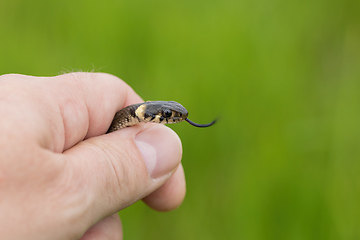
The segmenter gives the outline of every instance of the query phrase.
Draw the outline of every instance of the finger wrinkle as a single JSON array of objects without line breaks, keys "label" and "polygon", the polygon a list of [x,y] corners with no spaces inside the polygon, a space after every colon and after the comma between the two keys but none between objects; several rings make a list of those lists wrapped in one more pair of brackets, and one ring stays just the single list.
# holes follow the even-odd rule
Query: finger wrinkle
[{"label": "finger wrinkle", "polygon": [[[139,153],[134,152],[135,146],[128,141],[122,141],[122,146],[120,152],[118,146],[110,143],[109,142],[101,146],[98,145],[100,150],[107,156],[106,160],[110,162],[117,180],[117,185],[111,185],[115,187],[112,192],[121,192],[121,196],[119,193],[120,200],[124,205],[129,205],[134,202],[126,203],[129,199],[140,199],[143,193],[143,186],[137,186],[138,181],[143,183],[147,181],[147,175],[143,175],[144,171],[146,171],[143,164],[139,161],[140,157]],[[138,171],[130,170],[131,169],[138,169]],[[122,197],[122,196],[126,196],[126,199]],[[122,162],[118,160],[123,159]]]},{"label": "finger wrinkle", "polygon": [[79,101],[75,100],[71,98],[67,98],[59,104],[60,112],[63,124],[64,140],[65,138],[64,146],[64,150],[65,150],[79,142],[84,139],[89,128],[89,114],[86,106]]},{"label": "finger wrinkle", "polygon": [[[103,178],[99,180],[98,187],[107,186],[107,189],[101,190],[99,191],[105,191],[108,197],[111,206],[117,206],[121,205],[121,208],[111,209],[118,211],[125,207],[142,198],[146,189],[150,183],[146,172],[146,168],[136,147],[131,137],[126,139],[112,142],[106,140],[104,141],[98,139],[106,136],[102,136],[100,137],[87,139],[84,143],[91,144],[89,148],[92,148],[99,160],[97,164],[100,169],[105,169],[106,173],[102,174]],[[115,144],[121,142],[121,147]]]}]

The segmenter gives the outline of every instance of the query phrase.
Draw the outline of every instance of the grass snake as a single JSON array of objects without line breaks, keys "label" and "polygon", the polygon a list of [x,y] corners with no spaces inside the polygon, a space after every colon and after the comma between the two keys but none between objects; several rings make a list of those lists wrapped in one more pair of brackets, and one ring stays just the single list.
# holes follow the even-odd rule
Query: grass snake
[{"label": "grass snake", "polygon": [[208,127],[214,124],[217,121],[215,120],[210,123],[206,124],[198,124],[191,121],[188,117],[188,111],[180,104],[174,101],[147,101],[147,102],[130,105],[122,109],[116,113],[112,122],[107,132],[108,133],[143,122],[166,123],[164,124],[172,123],[176,123],[186,121],[192,125],[196,127]]}]

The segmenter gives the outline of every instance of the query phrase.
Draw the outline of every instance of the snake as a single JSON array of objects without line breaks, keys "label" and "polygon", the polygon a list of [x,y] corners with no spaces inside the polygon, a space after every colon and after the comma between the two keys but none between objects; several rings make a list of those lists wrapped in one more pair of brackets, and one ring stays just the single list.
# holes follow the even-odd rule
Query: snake
[{"label": "snake", "polygon": [[113,132],[119,130],[123,128],[132,126],[142,122],[146,123],[148,122],[168,124],[173,123],[177,123],[185,121],[196,127],[208,127],[214,124],[217,121],[215,120],[207,124],[199,124],[191,121],[188,117],[188,113],[187,109],[177,102],[173,101],[148,101],[146,102],[130,105],[122,109],[116,113],[110,126],[107,133]]}]

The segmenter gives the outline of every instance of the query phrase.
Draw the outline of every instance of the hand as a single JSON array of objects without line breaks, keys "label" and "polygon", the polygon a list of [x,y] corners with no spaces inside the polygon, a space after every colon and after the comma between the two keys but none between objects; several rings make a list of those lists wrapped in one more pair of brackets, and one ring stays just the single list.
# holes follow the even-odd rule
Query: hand
[{"label": "hand", "polygon": [[117,212],[141,199],[152,208],[163,212],[180,206],[185,194],[185,183],[183,170],[180,163],[182,152],[180,139],[172,130],[163,125],[155,124],[141,124],[105,135],[116,111],[128,105],[143,101],[126,83],[111,75],[98,73],[72,73],[54,77],[33,77],[21,75],[0,75],[0,230],[2,239],[122,239],[121,223]]}]

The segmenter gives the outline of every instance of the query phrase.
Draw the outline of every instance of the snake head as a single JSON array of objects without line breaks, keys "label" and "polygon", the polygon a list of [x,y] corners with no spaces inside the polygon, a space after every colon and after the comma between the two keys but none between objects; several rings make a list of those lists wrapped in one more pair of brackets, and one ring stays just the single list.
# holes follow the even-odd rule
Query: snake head
[{"label": "snake head", "polygon": [[175,123],[183,121],[187,118],[188,114],[187,110],[180,104],[176,102],[172,101],[154,101],[150,102],[147,102],[137,108],[136,115],[141,118],[146,122],[167,123]]}]

